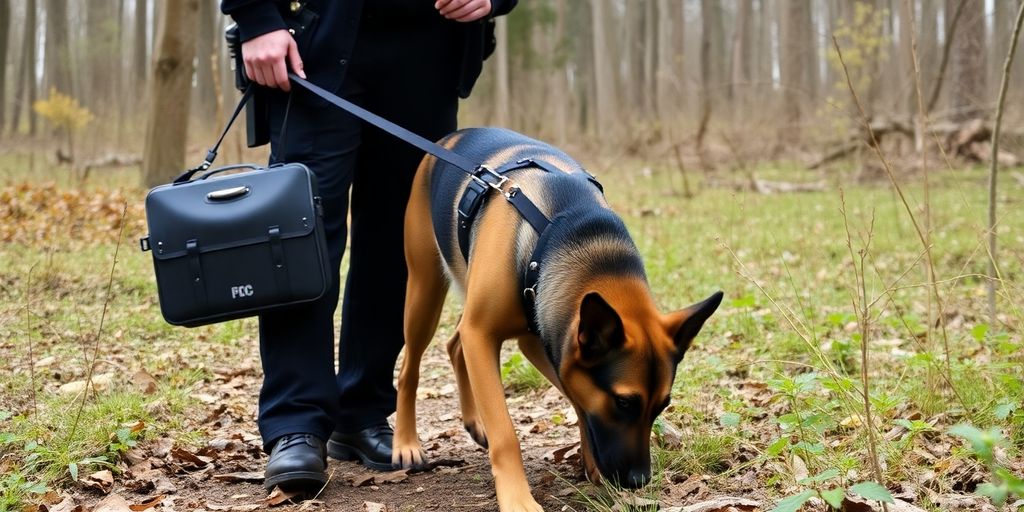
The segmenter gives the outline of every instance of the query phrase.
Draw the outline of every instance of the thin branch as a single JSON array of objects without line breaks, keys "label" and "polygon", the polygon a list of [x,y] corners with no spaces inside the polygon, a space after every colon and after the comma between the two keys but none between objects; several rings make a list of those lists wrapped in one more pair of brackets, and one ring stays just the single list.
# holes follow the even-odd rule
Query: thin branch
[{"label": "thin branch", "polygon": [[84,410],[89,394],[90,387],[93,387],[92,379],[95,367],[94,362],[98,360],[100,341],[109,305],[112,299],[112,288],[125,222],[128,205],[125,201],[119,223],[119,232],[111,264],[105,298],[98,327],[93,340],[92,355],[91,359],[87,359],[88,366],[85,380],[86,386],[83,392],[82,399],[69,432],[66,444],[70,445],[74,438]]},{"label": "thin branch", "polygon": [[1022,24],[1024,20],[1024,2],[1022,2],[1018,12],[1007,56],[1004,63],[1000,90],[991,144],[991,162],[989,178],[988,240],[989,244],[989,274],[991,278],[988,282],[988,299],[989,313],[992,325],[996,325],[996,305],[997,251],[996,222],[998,163],[999,140],[1010,74],[1017,47]]},{"label": "thin branch", "polygon": [[957,27],[967,1],[961,0],[947,28],[946,32],[942,58],[937,76],[928,103],[927,111],[933,111],[938,101],[941,90],[944,83],[945,74],[947,69],[956,30]]},{"label": "thin branch", "polygon": [[[833,35],[832,41],[839,60],[842,65],[848,88],[861,116],[861,121],[870,136],[871,146],[883,166],[890,181],[898,195],[923,247],[928,251],[927,263],[929,267],[929,273],[934,276],[934,261],[931,255],[929,242],[899,184],[896,179],[891,166],[888,160],[883,153],[874,132],[871,127],[865,110],[853,86],[851,78],[837,40]],[[942,329],[943,346],[947,373],[951,375],[950,358],[950,352],[945,322],[940,322]],[[940,319],[944,312],[944,308],[937,286],[933,286],[933,291],[938,307]]]}]

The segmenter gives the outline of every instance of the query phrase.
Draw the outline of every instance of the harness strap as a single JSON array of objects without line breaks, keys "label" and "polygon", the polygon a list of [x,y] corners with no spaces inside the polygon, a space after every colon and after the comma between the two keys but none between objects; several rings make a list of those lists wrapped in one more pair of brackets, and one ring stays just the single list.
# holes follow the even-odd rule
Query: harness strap
[{"label": "harness strap", "polygon": [[493,171],[485,168],[474,173],[458,203],[458,223],[457,235],[460,251],[464,260],[468,261],[471,239],[470,235],[473,223],[487,197],[487,193],[492,189],[500,190],[506,199],[540,235],[550,223],[546,216],[522,192],[516,185],[508,183],[507,173],[514,170],[532,167],[536,167],[549,172],[560,172],[555,166],[541,160],[526,158],[504,164]]}]

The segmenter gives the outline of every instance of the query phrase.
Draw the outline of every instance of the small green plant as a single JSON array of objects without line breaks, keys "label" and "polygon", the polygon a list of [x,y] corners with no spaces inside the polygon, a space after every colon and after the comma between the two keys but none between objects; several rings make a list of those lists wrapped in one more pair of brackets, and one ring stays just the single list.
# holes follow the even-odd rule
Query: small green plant
[{"label": "small green plant", "polygon": [[548,384],[546,378],[521,354],[517,352],[512,354],[506,362],[502,365],[501,372],[502,381],[506,387],[515,391],[524,391],[543,388]]},{"label": "small green plant", "polygon": [[798,481],[801,486],[808,487],[804,491],[784,498],[778,502],[771,512],[795,512],[800,509],[805,502],[816,496],[826,502],[832,509],[837,510],[841,509],[844,499],[848,495],[855,495],[870,500],[888,503],[894,503],[894,499],[886,488],[873,481],[865,481],[846,487],[834,483],[841,475],[840,470],[832,468],[814,476],[804,478]]},{"label": "small green plant", "polygon": [[1005,441],[998,429],[994,428],[984,431],[967,424],[960,424],[950,428],[949,433],[967,440],[975,456],[986,465],[991,473],[993,481],[980,484],[976,490],[977,494],[989,497],[995,505],[1002,506],[1012,496],[1024,496],[1024,479],[1015,475],[996,460],[996,448],[1005,445]]}]

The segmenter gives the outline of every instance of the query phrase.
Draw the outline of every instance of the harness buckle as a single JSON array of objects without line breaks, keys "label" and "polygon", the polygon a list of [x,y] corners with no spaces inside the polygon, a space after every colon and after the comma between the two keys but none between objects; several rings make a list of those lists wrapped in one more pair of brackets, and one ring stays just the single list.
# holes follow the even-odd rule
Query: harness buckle
[{"label": "harness buckle", "polygon": [[504,193],[503,188],[508,182],[509,180],[506,176],[497,173],[489,167],[485,165],[480,165],[472,176],[472,179],[485,186]]}]

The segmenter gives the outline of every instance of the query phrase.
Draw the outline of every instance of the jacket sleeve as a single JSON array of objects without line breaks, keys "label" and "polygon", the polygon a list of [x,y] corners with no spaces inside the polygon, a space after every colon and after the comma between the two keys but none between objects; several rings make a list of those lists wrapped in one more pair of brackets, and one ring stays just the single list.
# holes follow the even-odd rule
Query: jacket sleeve
[{"label": "jacket sleeve", "polygon": [[509,13],[517,4],[517,0],[492,0],[492,9],[491,16],[497,16],[509,14]]},{"label": "jacket sleeve", "polygon": [[285,23],[273,0],[221,0],[221,9],[223,13],[231,16],[238,25],[240,38],[243,42],[273,31],[287,28]]}]

